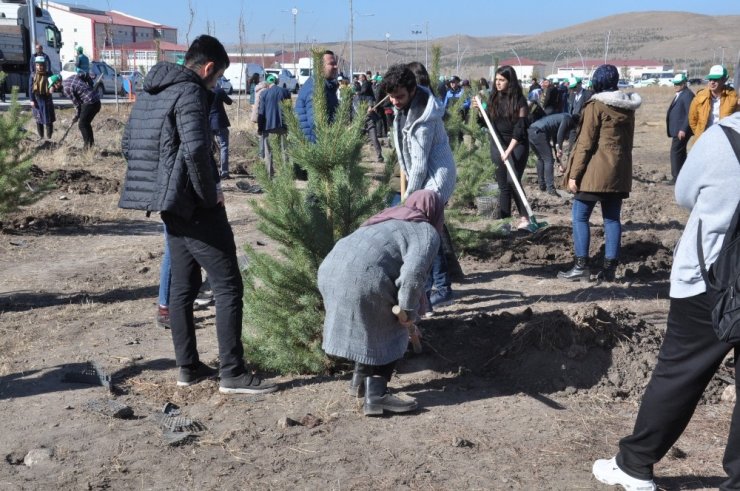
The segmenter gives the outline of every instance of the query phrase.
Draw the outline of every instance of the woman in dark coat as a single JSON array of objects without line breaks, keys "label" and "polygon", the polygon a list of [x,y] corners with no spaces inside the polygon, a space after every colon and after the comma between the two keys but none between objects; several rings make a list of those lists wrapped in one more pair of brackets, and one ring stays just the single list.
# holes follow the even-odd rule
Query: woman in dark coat
[{"label": "woman in dark coat", "polygon": [[443,204],[436,191],[420,190],[411,194],[403,206],[389,208],[371,218],[353,233],[339,241],[321,264],[318,273],[318,286],[323,298],[326,313],[322,348],[327,354],[355,361],[354,374],[349,391],[357,397],[365,395],[364,415],[380,415],[385,410],[398,413],[413,411],[417,406],[415,401],[391,396],[387,388],[397,361],[402,358],[408,347],[410,322],[401,322],[391,310],[397,304],[411,321],[416,318],[429,271],[439,246],[439,234],[443,221]]},{"label": "woman in dark coat", "polygon": [[30,97],[33,115],[36,121],[37,131],[40,138],[44,138],[44,127],[46,127],[46,135],[47,139],[51,139],[53,131],[53,124],[56,120],[52,94],[49,88],[49,77],[51,74],[46,71],[46,59],[42,56],[37,56],[34,60],[36,68],[32,81],[32,85],[30,93]]}]

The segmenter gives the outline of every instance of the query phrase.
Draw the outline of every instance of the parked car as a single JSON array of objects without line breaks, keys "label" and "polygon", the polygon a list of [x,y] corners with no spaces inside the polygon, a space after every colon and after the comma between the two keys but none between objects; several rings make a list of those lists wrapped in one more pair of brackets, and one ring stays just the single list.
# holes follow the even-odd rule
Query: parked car
[{"label": "parked car", "polygon": [[220,87],[230,96],[233,92],[233,87],[229,79],[226,78],[222,76],[218,81],[217,84]]},{"label": "parked car", "polygon": [[625,79],[619,79],[618,84],[618,88],[620,89],[633,88],[634,86],[629,80]]},{"label": "parked car", "polygon": [[[129,80],[133,85],[135,91],[138,92],[142,90],[144,76],[137,70],[121,71],[120,75],[124,81]],[[121,82],[124,87],[124,90],[126,90],[126,83]]]},{"label": "parked car", "polygon": [[[122,85],[122,79],[111,66],[104,62],[100,61],[91,61],[89,71],[90,78],[95,81],[98,92],[100,96],[107,94],[112,94],[116,92],[116,87],[119,94],[123,95],[125,92]],[[75,64],[74,61],[69,61],[63,65],[61,73],[63,79],[76,74]]]},{"label": "parked car", "polygon": [[270,74],[275,75],[278,79],[278,85],[282,86],[291,92],[296,93],[298,92],[299,85],[297,80],[295,76],[287,69],[271,68],[266,68],[265,71],[265,77]]},{"label": "parked car", "polygon": [[701,78],[691,78],[689,79],[688,80],[688,85],[701,85],[705,83],[705,81]]}]

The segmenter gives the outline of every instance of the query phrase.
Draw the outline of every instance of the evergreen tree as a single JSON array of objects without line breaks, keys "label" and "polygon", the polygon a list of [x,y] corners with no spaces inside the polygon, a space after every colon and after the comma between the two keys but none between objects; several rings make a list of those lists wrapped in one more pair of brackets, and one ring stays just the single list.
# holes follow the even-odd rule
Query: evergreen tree
[{"label": "evergreen tree", "polygon": [[24,143],[25,135],[25,124],[29,118],[21,113],[21,108],[18,102],[18,90],[14,88],[12,94],[10,109],[0,117],[0,218],[21,207],[32,203],[41,198],[50,187],[50,182],[45,182],[35,187],[30,186],[32,161],[35,152],[29,145]]},{"label": "evergreen tree", "polygon": [[[316,50],[314,56],[314,92],[313,96],[316,142],[311,144],[304,136],[289,101],[283,104],[283,114],[288,124],[287,151],[288,159],[278,161],[276,175],[271,181],[261,165],[257,169],[258,180],[267,193],[262,202],[252,201],[252,207],[259,218],[258,229],[280,244],[279,257],[259,252],[250,246],[245,246],[251,263],[245,275],[244,345],[249,360],[264,368],[281,372],[316,373],[330,368],[331,362],[321,349],[324,311],[317,283],[317,269],[336,241],[352,232],[370,215],[383,207],[388,194],[386,183],[374,186],[359,161],[364,140],[362,132],[366,105],[359,108],[357,117],[352,118],[350,91],[343,92],[342,100],[331,123],[328,117],[321,53]],[[304,190],[297,187],[293,177],[293,162],[299,163],[308,172],[308,181]]]}]

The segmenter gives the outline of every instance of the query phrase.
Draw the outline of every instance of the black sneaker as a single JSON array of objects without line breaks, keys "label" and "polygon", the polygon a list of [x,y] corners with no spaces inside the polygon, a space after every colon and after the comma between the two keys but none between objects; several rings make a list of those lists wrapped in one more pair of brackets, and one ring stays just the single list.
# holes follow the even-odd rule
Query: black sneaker
[{"label": "black sneaker", "polygon": [[199,361],[200,362],[190,365],[185,365],[180,367],[177,383],[177,386],[190,386],[206,379],[212,379],[218,377],[218,370],[207,365]]},{"label": "black sneaker", "polygon": [[226,394],[262,394],[274,392],[278,389],[277,385],[272,383],[263,381],[257,374],[244,373],[238,376],[227,378],[221,377],[219,392]]}]

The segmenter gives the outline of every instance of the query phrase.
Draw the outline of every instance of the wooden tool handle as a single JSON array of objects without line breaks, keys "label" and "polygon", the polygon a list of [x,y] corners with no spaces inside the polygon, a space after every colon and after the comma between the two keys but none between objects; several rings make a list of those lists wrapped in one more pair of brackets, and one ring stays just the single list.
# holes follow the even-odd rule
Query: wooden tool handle
[{"label": "wooden tool handle", "polygon": [[[422,347],[419,336],[418,328],[412,323],[408,328],[409,338],[412,344],[413,350],[417,354],[422,352]],[[393,314],[402,322],[408,322],[408,317],[405,310],[402,309],[399,305],[395,305],[392,309]]]}]

